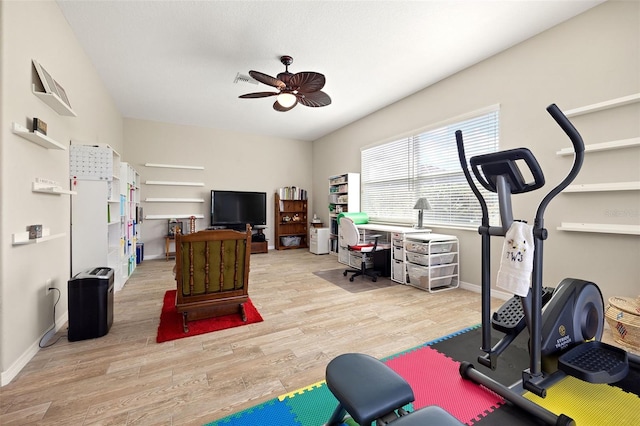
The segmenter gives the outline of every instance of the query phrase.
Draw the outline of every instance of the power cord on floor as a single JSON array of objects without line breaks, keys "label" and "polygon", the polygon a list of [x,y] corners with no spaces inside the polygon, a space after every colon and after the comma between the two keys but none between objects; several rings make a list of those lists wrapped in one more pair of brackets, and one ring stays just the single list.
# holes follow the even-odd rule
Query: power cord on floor
[{"label": "power cord on floor", "polygon": [[55,330],[56,322],[56,318],[55,314],[56,310],[56,307],[59,302],[61,297],[61,293],[59,289],[55,287],[50,287],[49,290],[53,290],[57,291],[58,296],[54,304],[53,311],[53,324],[52,328],[48,330],[40,340],[39,345],[40,348],[47,348],[57,343],[61,338],[66,337],[66,335],[59,336],[56,340],[49,344],[43,345],[42,343],[45,337],[53,330]]}]

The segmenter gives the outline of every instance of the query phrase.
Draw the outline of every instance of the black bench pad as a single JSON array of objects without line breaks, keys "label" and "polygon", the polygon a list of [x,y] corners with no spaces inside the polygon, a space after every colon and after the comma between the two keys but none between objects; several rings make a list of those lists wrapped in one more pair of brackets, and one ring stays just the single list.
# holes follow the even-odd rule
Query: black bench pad
[{"label": "black bench pad", "polygon": [[358,424],[368,425],[378,418],[414,401],[415,397],[409,384],[398,374],[379,360],[366,354],[352,353],[347,353],[334,358],[326,367],[326,380],[327,386],[342,406]]}]

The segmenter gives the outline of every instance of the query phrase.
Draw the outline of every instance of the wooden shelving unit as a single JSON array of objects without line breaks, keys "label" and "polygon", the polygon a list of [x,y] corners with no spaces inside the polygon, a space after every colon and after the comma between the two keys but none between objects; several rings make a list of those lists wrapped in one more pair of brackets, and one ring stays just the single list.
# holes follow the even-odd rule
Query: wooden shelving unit
[{"label": "wooden shelving unit", "polygon": [[274,198],[275,202],[275,214],[274,218],[275,226],[275,248],[278,250],[308,248],[308,204],[307,200],[296,200],[280,199],[280,195],[276,193]]}]

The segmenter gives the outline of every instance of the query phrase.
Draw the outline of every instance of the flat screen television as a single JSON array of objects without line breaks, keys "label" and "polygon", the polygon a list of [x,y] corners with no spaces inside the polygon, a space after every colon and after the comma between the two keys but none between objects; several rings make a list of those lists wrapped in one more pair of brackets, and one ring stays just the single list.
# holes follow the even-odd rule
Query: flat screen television
[{"label": "flat screen television", "polygon": [[221,190],[211,190],[211,226],[223,226],[233,228],[244,228],[246,223],[252,226],[266,225],[266,192],[260,192],[235,191]]}]

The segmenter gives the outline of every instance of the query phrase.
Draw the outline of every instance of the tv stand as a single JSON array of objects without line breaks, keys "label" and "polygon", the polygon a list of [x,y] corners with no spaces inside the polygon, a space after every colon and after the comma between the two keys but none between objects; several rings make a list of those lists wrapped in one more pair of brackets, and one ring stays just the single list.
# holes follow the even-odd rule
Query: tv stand
[{"label": "tv stand", "polygon": [[[264,233],[264,229],[267,227],[263,225],[257,225],[252,227],[252,230],[256,231],[256,233],[252,234],[251,249],[251,254],[264,253],[268,253],[268,242]],[[232,230],[243,231],[246,225],[242,225],[214,226],[213,225],[208,227],[207,230],[231,229]]]},{"label": "tv stand", "polygon": [[256,234],[253,234],[251,245],[251,254],[264,253],[268,253],[268,246],[267,241],[263,232],[264,228],[256,228]]}]

